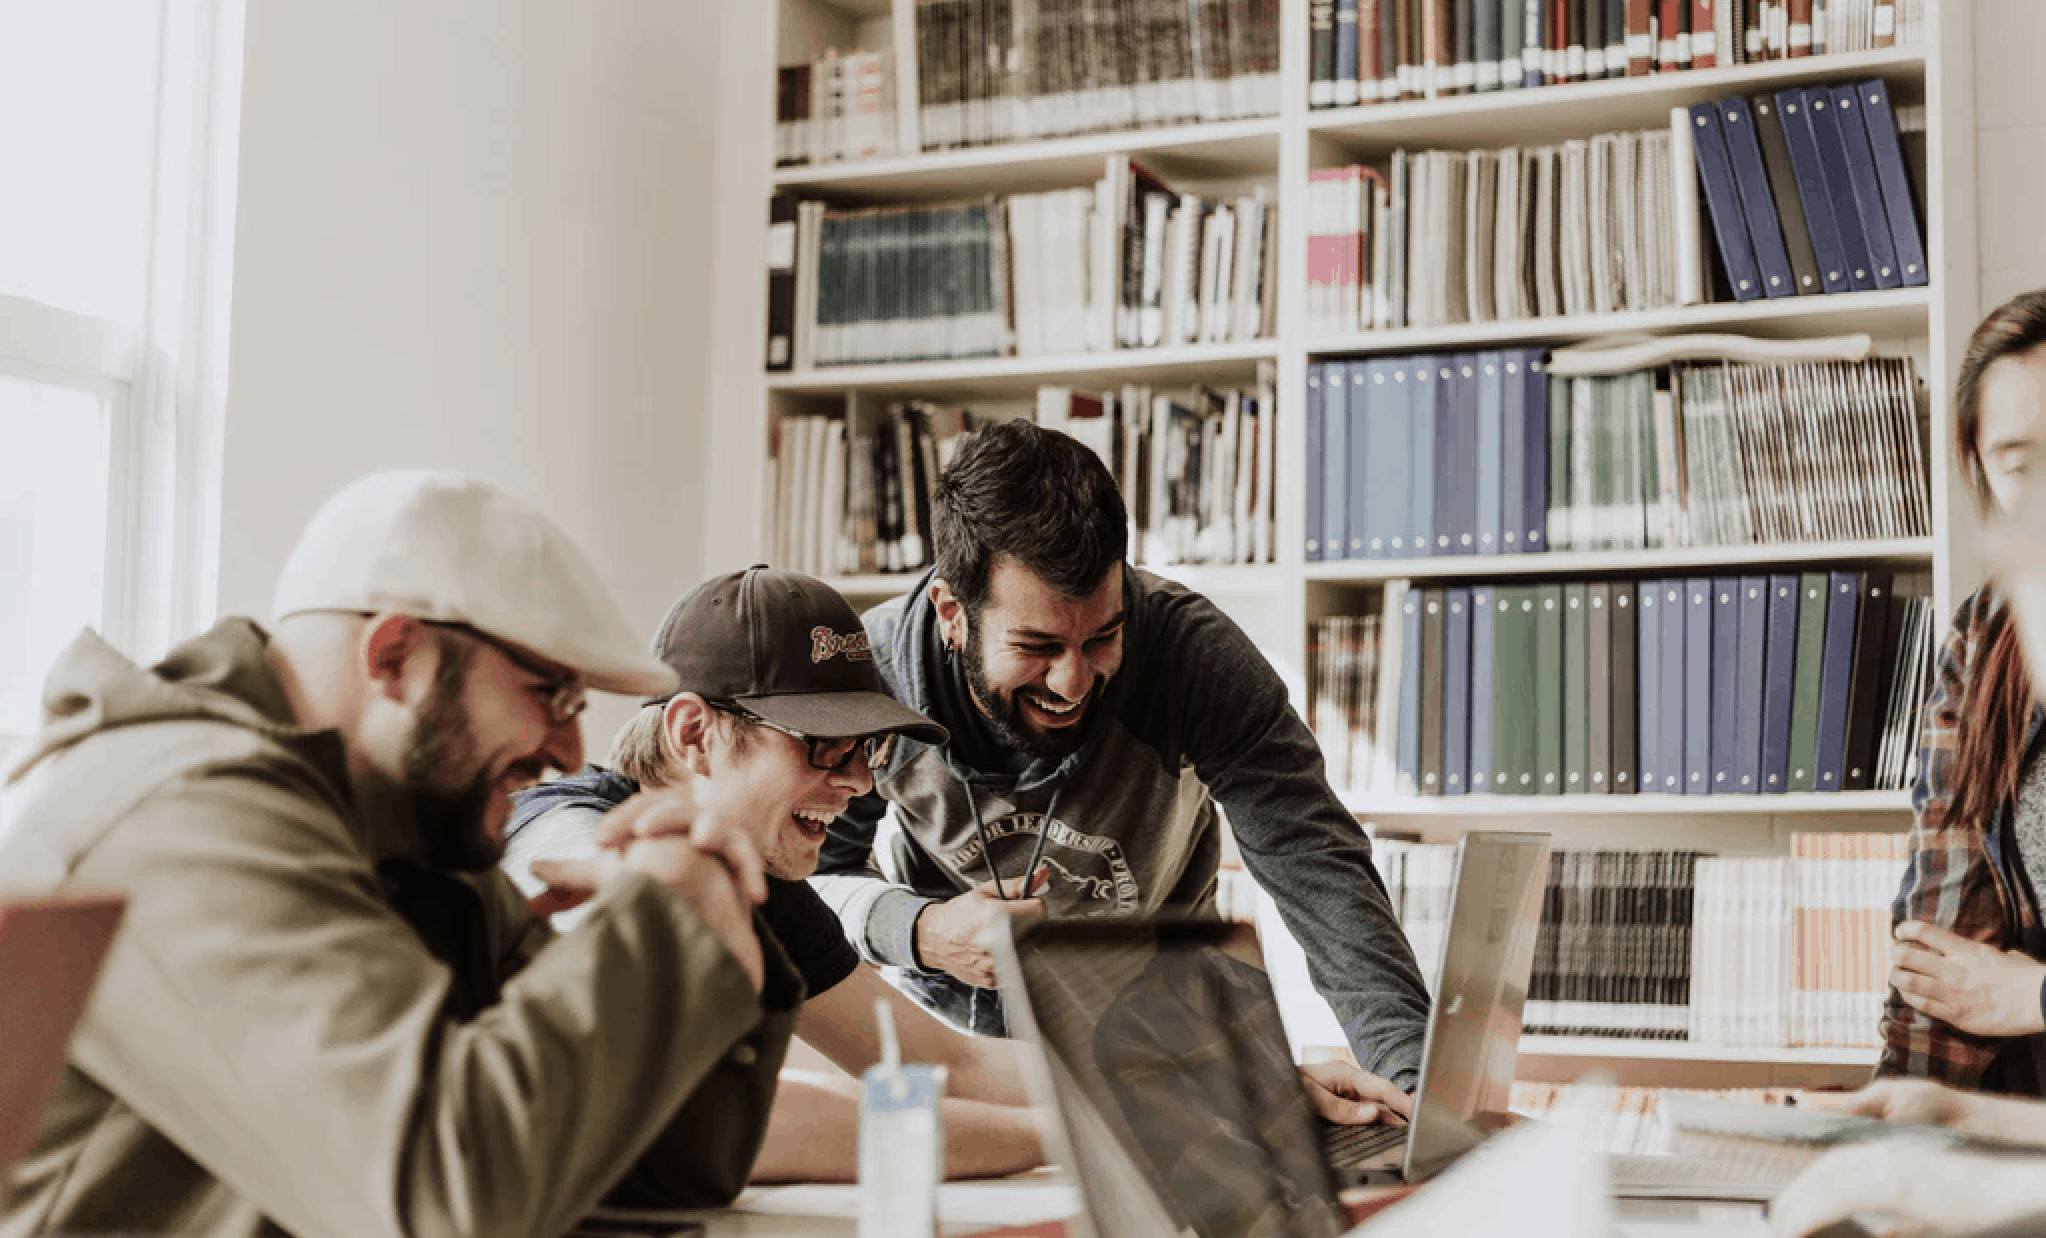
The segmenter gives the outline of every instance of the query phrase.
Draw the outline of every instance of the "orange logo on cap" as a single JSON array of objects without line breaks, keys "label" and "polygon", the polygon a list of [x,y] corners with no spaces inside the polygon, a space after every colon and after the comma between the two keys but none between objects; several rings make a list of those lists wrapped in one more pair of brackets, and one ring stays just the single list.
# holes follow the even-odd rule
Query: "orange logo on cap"
[{"label": "orange logo on cap", "polygon": [[866,661],[871,657],[868,633],[862,631],[848,635],[843,635],[824,625],[819,625],[811,631],[813,643],[811,657],[813,663],[822,663],[839,654],[844,654],[848,661]]}]

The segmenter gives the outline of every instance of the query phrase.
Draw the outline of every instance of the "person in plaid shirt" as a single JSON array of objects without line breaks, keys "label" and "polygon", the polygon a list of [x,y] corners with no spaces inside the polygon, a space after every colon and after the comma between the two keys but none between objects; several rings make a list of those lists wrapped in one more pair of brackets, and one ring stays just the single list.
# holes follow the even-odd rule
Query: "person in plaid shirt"
[{"label": "person in plaid shirt", "polygon": [[[1944,645],[1923,734],[1907,870],[1892,910],[1896,947],[1881,1027],[1883,1048],[1876,1074],[1924,1076],[1964,1088],[2039,1096],[2046,1076],[2046,930],[2042,928],[2038,892],[2046,887],[2046,761],[2040,760],[2036,742],[2046,713],[2035,703],[2006,591],[1986,584],[1960,606]],[[2025,487],[2034,454],[2046,446],[2046,289],[2021,294],[1991,314],[1974,332],[1955,384],[1955,447],[1978,512],[1988,523],[2004,523]]]}]

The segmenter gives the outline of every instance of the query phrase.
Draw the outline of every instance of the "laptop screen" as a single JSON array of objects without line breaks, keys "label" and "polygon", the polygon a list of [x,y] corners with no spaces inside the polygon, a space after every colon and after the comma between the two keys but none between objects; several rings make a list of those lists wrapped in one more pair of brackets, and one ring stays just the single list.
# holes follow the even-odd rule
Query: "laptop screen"
[{"label": "laptop screen", "polygon": [[[1028,1001],[1009,1003],[1023,1035],[1039,1040],[1046,1050],[1073,1165],[1102,1234],[1170,1233],[1188,1230],[1205,1238],[1276,1235],[1322,1238],[1343,1230],[1310,1103],[1298,1080],[1270,984],[1261,970],[1222,949],[1237,926],[1207,921],[1082,920],[1040,923],[1018,936],[1014,955]],[[1121,1216],[1101,1216],[1103,1207],[1125,1210]]]}]

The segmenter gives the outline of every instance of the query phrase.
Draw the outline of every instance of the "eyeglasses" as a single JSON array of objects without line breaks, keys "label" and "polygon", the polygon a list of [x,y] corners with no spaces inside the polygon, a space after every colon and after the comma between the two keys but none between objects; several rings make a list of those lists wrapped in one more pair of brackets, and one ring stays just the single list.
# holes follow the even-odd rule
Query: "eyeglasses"
[{"label": "eyeglasses", "polygon": [[467,624],[421,620],[428,626],[463,634],[494,648],[519,670],[543,681],[539,695],[543,699],[546,716],[551,726],[564,726],[576,720],[587,708],[587,694],[579,676],[572,672],[565,674],[539,665],[528,655],[503,640]]},{"label": "eyeglasses", "polygon": [[890,760],[897,735],[893,733],[860,737],[831,738],[815,737],[764,718],[734,702],[709,701],[714,709],[758,726],[784,734],[805,744],[808,763],[813,769],[834,773],[842,771],[849,765],[855,752],[863,752],[870,769],[884,765]]}]

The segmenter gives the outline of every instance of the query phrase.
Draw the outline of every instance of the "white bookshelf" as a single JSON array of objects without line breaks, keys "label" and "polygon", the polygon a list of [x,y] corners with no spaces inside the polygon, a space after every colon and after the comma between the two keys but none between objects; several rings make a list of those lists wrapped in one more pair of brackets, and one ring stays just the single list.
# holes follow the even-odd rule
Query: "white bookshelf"
[{"label": "white bookshelf", "polygon": [[[1407,103],[1310,112],[1307,99],[1308,0],[1284,0],[1279,116],[777,170],[770,166],[774,68],[838,42],[903,52],[913,0],[783,0],[731,10],[720,74],[718,337],[710,454],[708,569],[744,566],[771,544],[766,446],[774,419],[909,395],[1029,404],[1038,385],[1249,383],[1262,362],[1279,372],[1277,562],[1268,565],[1156,569],[1212,596],[1261,646],[1304,701],[1309,619],[1373,608],[1387,579],[1433,582],[1529,577],[1702,573],[1721,568],[1858,561],[1932,572],[1935,616],[1940,625],[1976,580],[1974,526],[1950,459],[1947,387],[1978,311],[1974,192],[1973,9],[1969,0],[1928,0],[1924,46]],[[1933,535],[1909,540],[1330,563],[1304,562],[1300,480],[1307,466],[1300,403],[1309,365],[1322,358],[1569,343],[1625,332],[1659,335],[1702,330],[1789,337],[1867,332],[1883,352],[1912,355],[1927,392]],[[1374,158],[1394,148],[1483,149],[1666,125],[1670,107],[1737,94],[1875,77],[1889,83],[1898,109],[1924,109],[1926,160],[1921,190],[1933,283],[1927,288],[1310,338],[1306,332],[1305,197],[1310,169]],[[784,188],[846,204],[926,201],[1091,184],[1110,153],[1137,152],[1171,182],[1204,192],[1264,187],[1279,208],[1279,302],[1275,338],[1223,346],[833,368],[765,376],[760,367],[768,195]],[[1514,818],[1552,834],[1558,846],[1694,845],[1723,853],[1783,853],[1796,829],[1905,829],[1911,820],[1908,792],[1769,796],[1344,796],[1352,811],[1442,841]],[[1606,1069],[1626,1082],[1850,1081],[1873,1064],[1873,1050],[1715,1048],[1682,1043],[1527,1037],[1522,1051],[1534,1074]],[[862,606],[907,589],[914,575],[843,577],[832,582]],[[916,104],[912,76],[896,92],[905,120]]]}]

